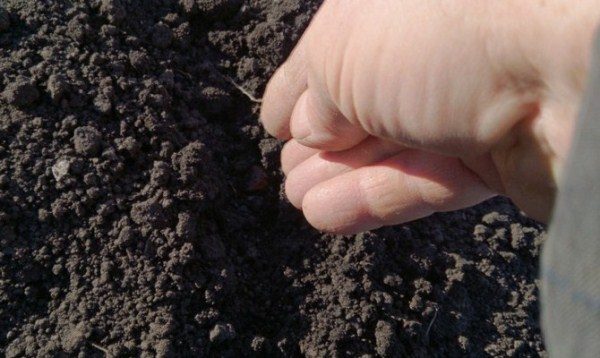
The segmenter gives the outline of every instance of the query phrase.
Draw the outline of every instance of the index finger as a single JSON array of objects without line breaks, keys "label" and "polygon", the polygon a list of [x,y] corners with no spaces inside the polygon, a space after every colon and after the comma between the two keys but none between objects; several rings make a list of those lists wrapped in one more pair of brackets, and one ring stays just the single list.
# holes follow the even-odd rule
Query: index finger
[{"label": "index finger", "polygon": [[298,99],[307,88],[307,69],[305,57],[305,36],[303,36],[287,60],[278,69],[268,83],[264,94],[260,117],[263,125],[268,133],[280,139],[286,140],[291,137],[289,123],[295,105]]}]

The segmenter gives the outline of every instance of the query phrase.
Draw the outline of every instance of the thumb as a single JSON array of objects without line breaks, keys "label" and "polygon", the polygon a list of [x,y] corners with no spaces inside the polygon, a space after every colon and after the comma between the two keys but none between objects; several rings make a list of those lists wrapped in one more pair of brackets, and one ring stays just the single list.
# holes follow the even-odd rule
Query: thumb
[{"label": "thumb", "polygon": [[369,135],[363,129],[350,123],[331,100],[313,90],[309,87],[301,96],[296,104],[291,117],[290,128],[292,137],[301,144],[305,146],[317,149],[331,151],[338,151],[348,149],[363,141]]}]

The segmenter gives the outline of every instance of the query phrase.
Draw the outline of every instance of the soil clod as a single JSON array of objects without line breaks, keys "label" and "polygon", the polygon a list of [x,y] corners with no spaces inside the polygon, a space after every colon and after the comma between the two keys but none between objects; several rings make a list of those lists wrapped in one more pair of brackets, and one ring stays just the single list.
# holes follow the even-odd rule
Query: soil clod
[{"label": "soil clod", "polygon": [[39,97],[39,92],[37,88],[31,82],[28,78],[20,77],[13,82],[10,82],[5,88],[2,94],[4,99],[10,104],[20,107],[26,107],[32,105]]},{"label": "soil clod", "polygon": [[73,138],[74,147],[76,152],[85,156],[93,156],[97,155],[100,149],[101,143],[101,135],[99,131],[95,128],[90,126],[77,127],[74,131]]}]

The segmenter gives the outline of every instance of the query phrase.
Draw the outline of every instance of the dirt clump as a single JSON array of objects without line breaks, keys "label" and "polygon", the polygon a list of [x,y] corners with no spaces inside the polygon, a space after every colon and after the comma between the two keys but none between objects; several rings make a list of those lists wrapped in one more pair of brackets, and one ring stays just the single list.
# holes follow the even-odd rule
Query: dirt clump
[{"label": "dirt clump", "polygon": [[31,105],[39,98],[39,92],[35,85],[31,83],[29,79],[23,77],[19,77],[13,82],[7,84],[2,94],[4,100],[8,103],[16,106],[23,107]]},{"label": "dirt clump", "polygon": [[499,198],[468,210],[442,214],[410,224],[351,236],[327,236],[312,230],[282,195],[279,153],[283,144],[267,135],[258,123],[259,105],[249,97],[259,97],[269,77],[289,53],[321,1],[213,0],[124,0],[60,1],[6,0],[0,9],[0,356],[143,356],[147,357],[212,356],[532,356],[545,354],[538,323],[537,262],[545,228],[525,217],[508,202]]},{"label": "dirt clump", "polygon": [[101,134],[98,130],[93,127],[89,126],[82,126],[75,129],[73,133],[73,140],[75,151],[79,154],[86,156],[93,156],[97,154],[100,149],[101,141]]}]

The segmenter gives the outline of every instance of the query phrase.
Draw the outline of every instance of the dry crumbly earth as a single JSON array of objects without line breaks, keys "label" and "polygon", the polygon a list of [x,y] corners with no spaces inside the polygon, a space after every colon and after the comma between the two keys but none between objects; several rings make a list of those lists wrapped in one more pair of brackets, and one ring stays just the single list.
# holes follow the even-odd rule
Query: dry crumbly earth
[{"label": "dry crumbly earth", "polygon": [[66,1],[2,0],[0,8],[0,355],[8,357],[125,356],[163,357],[188,356],[365,356],[545,356],[539,327],[537,265],[545,228],[521,215],[508,201],[500,198],[462,212],[440,214],[411,224],[348,237],[335,237],[316,233],[282,197],[278,155],[282,144],[266,135],[257,122],[258,106],[245,93],[259,97],[267,79],[291,49],[321,1],[317,0],[112,0]]}]

